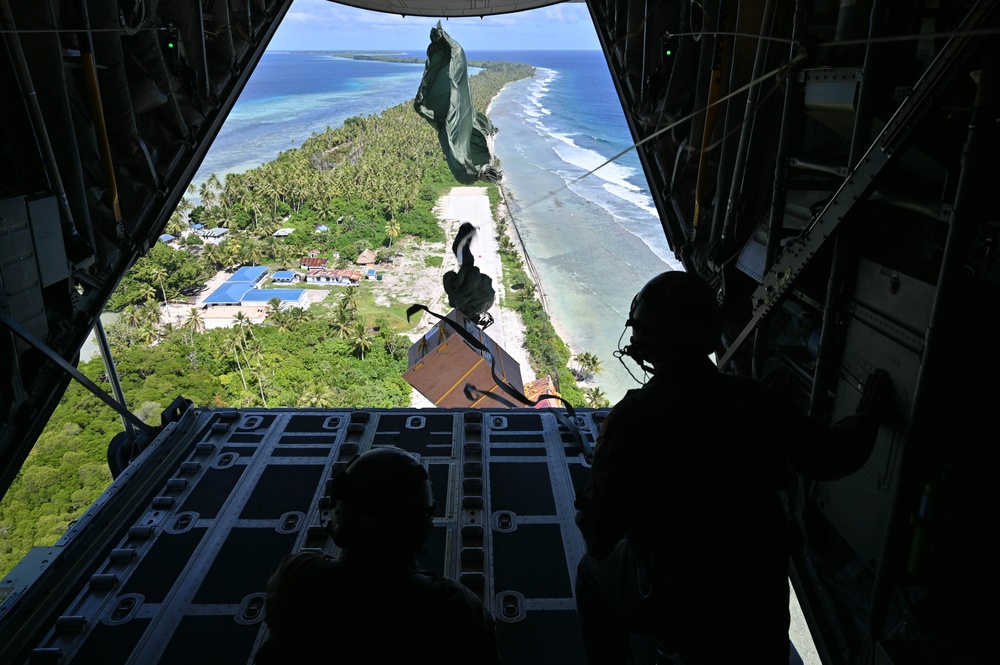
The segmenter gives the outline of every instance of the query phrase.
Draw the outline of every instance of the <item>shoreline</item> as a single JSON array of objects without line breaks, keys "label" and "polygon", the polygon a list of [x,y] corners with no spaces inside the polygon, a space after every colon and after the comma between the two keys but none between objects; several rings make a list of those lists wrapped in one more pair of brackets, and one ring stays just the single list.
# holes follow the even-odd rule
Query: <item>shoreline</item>
[{"label": "shoreline", "polygon": [[[569,350],[571,362],[580,353],[585,352],[572,346],[567,330],[562,323],[554,314],[549,304],[549,299],[542,280],[521,235],[521,230],[508,202],[510,191],[506,183],[506,178],[502,178],[497,187],[501,196],[498,206],[498,218],[506,219],[508,229],[506,233],[514,244],[516,250],[520,255],[524,263],[528,275],[534,285],[536,296],[549,319],[556,334]],[[597,381],[576,379],[576,385],[583,392],[595,387],[600,387]],[[521,317],[516,312],[511,312],[516,316],[519,322]],[[572,371],[571,365],[567,367]],[[575,406],[586,406],[583,404]]]},{"label": "shoreline", "polygon": [[[620,363],[616,355],[634,292],[652,276],[672,267],[646,239],[651,226],[660,226],[657,218],[634,206],[632,199],[620,197],[617,185],[638,172],[615,166],[611,179],[592,176],[570,188],[566,180],[592,161],[603,160],[601,148],[586,140],[588,125],[563,122],[571,112],[565,93],[579,91],[581,79],[568,76],[558,96],[546,96],[549,76],[538,74],[539,82],[521,81],[510,87],[493,102],[493,120],[501,130],[496,142],[496,158],[501,159],[508,204],[536,282],[543,282],[545,308],[552,326],[574,358],[586,352],[595,355],[601,364],[592,381],[577,384],[585,391],[597,386],[612,405],[637,385],[635,367]],[[572,139],[581,132],[579,144]],[[577,367],[574,359],[568,366]]]},{"label": "shoreline", "polygon": [[[508,200],[511,193],[503,178],[497,186],[501,194],[501,198],[498,208],[502,207],[505,212],[505,216],[508,221],[508,235],[514,243],[523,260],[530,278],[534,284],[538,298],[541,303],[543,309],[549,317],[555,331],[572,353],[572,357],[576,357],[578,350],[574,350],[568,339],[566,330],[558,319],[554,316],[550,306],[544,284],[522,238],[521,231],[516,218],[511,211]],[[582,386],[585,382],[577,382]]]}]

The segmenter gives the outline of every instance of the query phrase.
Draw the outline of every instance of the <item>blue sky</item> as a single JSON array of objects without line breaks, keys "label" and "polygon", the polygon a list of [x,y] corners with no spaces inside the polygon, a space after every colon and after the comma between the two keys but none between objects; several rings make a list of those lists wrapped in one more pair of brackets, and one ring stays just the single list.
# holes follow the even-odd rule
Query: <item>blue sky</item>
[{"label": "blue sky", "polygon": [[[295,0],[269,46],[270,50],[424,50],[429,42],[429,32],[439,19],[395,15],[356,9],[324,0]],[[600,46],[586,4],[574,1],[531,11],[482,18],[456,18],[441,21],[445,30],[468,51],[485,50],[565,50],[574,49],[599,50]]]}]

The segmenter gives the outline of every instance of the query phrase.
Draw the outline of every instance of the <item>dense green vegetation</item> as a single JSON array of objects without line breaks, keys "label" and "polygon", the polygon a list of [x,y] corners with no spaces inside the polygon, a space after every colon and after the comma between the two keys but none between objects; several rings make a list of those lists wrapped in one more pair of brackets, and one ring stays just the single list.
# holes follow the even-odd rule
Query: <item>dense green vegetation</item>
[{"label": "dense green vegetation", "polygon": [[[176,395],[183,395],[199,406],[388,407],[408,405],[411,388],[401,377],[406,368],[407,338],[397,335],[386,321],[376,320],[372,326],[357,314],[365,297],[363,288],[346,289],[343,296],[331,296],[331,305],[302,310],[279,311],[271,304],[270,325],[255,326],[239,315],[234,327],[201,332],[200,314],[195,309],[183,328],[160,330],[156,345],[147,346],[145,336],[133,334],[138,329],[124,319],[108,328],[117,368],[130,409],[151,424],[158,423],[160,413]],[[0,507],[0,571],[6,572],[32,545],[53,544],[71,521],[79,517],[112,479],[104,459],[109,441],[122,427],[118,416],[77,383],[72,383]],[[100,358],[81,364],[83,373],[110,392],[107,374]]]},{"label": "dense green vegetation", "polygon": [[108,309],[118,311],[132,303],[158,302],[181,297],[195,289],[200,288],[214,271],[205,263],[189,252],[177,251],[161,243],[156,243],[125,275],[108,302]]},{"label": "dense green vegetation", "polygon": [[[338,291],[308,310],[281,310],[276,300],[269,303],[266,325],[254,325],[240,314],[231,328],[206,330],[202,310],[170,304],[174,312],[185,309],[180,325],[159,325],[160,303],[189,296],[218,268],[267,262],[271,267],[295,267],[307,249],[332,259],[349,260],[368,247],[388,255],[401,235],[418,240],[443,240],[443,231],[431,211],[438,198],[456,183],[445,164],[434,130],[405,103],[374,117],[348,119],[343,127],[316,134],[274,161],[245,173],[210,179],[200,188],[200,206],[181,205],[166,230],[177,235],[191,222],[231,229],[220,245],[203,244],[189,233],[181,251],[158,244],[132,268],[109,303],[122,314],[107,330],[129,408],[147,422],[157,423],[161,411],[179,394],[204,407],[394,407],[408,405],[411,389],[403,379],[409,340],[397,333],[407,328],[404,303],[378,307],[365,286]],[[105,459],[108,442],[121,430],[120,417],[76,383],[72,383],[0,506],[0,572],[6,572],[34,545],[52,545],[106,487],[111,478]],[[570,355],[527,285],[507,303],[521,312],[528,330],[528,343],[536,369],[557,374],[561,393],[576,406],[585,402],[568,368]],[[477,108],[482,109],[505,83],[531,74],[531,69],[520,65],[487,70],[471,78]],[[505,282],[530,285],[516,253],[504,253]],[[83,373],[110,392],[107,374],[100,358],[80,364]],[[286,238],[275,238],[270,234],[285,226],[296,230]],[[495,187],[490,187],[491,202],[499,200]],[[317,234],[320,223],[330,230]]]}]

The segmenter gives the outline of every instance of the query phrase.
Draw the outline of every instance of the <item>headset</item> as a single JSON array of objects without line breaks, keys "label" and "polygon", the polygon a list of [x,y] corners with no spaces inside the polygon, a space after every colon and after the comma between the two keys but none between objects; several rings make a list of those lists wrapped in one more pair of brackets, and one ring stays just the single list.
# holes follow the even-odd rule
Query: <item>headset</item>
[{"label": "headset", "polygon": [[327,526],[335,544],[341,548],[348,548],[358,544],[386,547],[410,547],[418,554],[433,528],[433,518],[437,505],[433,497],[433,488],[426,469],[412,454],[395,447],[387,446],[373,449],[353,457],[344,470],[331,478],[329,498],[335,513]]},{"label": "headset", "polygon": [[696,276],[682,271],[667,271],[651,279],[633,298],[625,328],[632,328],[632,333],[628,344],[623,347],[621,343],[625,333],[623,329],[615,355],[624,365],[623,356],[631,357],[646,373],[653,373],[653,365],[669,354],[709,354],[714,350],[721,334],[721,316],[715,296],[708,283]]}]

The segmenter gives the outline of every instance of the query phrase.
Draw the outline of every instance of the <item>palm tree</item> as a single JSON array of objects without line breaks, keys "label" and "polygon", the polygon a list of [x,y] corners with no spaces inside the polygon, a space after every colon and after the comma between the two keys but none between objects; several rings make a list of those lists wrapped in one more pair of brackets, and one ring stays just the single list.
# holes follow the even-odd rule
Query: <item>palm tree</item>
[{"label": "palm tree", "polygon": [[280,316],[282,309],[282,301],[277,297],[272,297],[266,302],[267,310],[267,316],[268,318]]},{"label": "palm tree", "polygon": [[295,258],[295,253],[291,247],[283,243],[279,243],[275,252],[275,259],[278,263],[279,267],[283,268],[287,268],[293,265]]},{"label": "palm tree", "polygon": [[204,183],[198,188],[198,194],[200,197],[202,207],[207,210],[217,204],[218,200],[217,190],[221,188],[220,182],[216,174],[212,173]]},{"label": "palm tree", "polygon": [[240,343],[246,340],[248,336],[253,337],[253,324],[249,317],[244,312],[238,311],[234,318],[234,324],[233,328],[238,331],[238,335]]},{"label": "palm tree", "polygon": [[355,316],[353,312],[344,308],[338,308],[334,313],[331,325],[335,337],[342,339],[349,339],[355,320]]},{"label": "palm tree", "polygon": [[272,235],[268,235],[260,240],[260,245],[263,256],[272,258],[272,260],[276,260],[278,251],[281,245],[278,240]]},{"label": "palm tree", "polygon": [[248,353],[252,352],[256,361],[257,368],[256,377],[263,406],[267,409],[267,404],[263,382],[264,369],[261,359],[264,349],[263,341],[259,339],[254,339],[250,340],[246,340],[244,346],[245,358],[249,369],[251,365]]},{"label": "palm tree", "polygon": [[218,270],[223,264],[221,252],[218,245],[213,244],[205,244],[201,255],[205,264],[214,270]]},{"label": "palm tree", "polygon": [[358,303],[360,299],[360,286],[352,288],[348,287],[341,299],[339,306],[351,312],[356,312],[358,308]]},{"label": "palm tree", "polygon": [[134,305],[127,305],[122,311],[120,317],[121,321],[131,328],[137,328],[141,326],[143,321],[142,313],[140,308]]},{"label": "palm tree", "polygon": [[135,292],[134,294],[136,299],[145,303],[156,298],[156,291],[155,287],[147,282],[137,282],[135,286]]},{"label": "palm tree", "polygon": [[148,346],[153,344],[158,339],[157,328],[152,322],[145,322],[138,330],[141,339],[144,344]]},{"label": "palm tree", "polygon": [[168,276],[166,269],[161,266],[153,266],[150,271],[150,276],[157,284],[160,288],[161,293],[164,304],[167,304],[167,297],[165,291],[165,282]]},{"label": "palm tree", "polygon": [[520,292],[521,298],[527,300],[535,298],[536,288],[534,283],[529,281],[525,281],[522,286]]},{"label": "palm tree", "polygon": [[325,197],[313,203],[313,205],[317,218],[320,222],[329,226],[332,224],[335,218],[337,210],[333,203],[333,201],[326,197]]},{"label": "palm tree", "polygon": [[232,267],[242,265],[241,259],[243,251],[243,246],[241,241],[235,238],[229,238],[219,244],[219,253],[224,269],[228,270]]},{"label": "palm tree", "polygon": [[385,228],[385,232],[389,238],[389,247],[392,248],[392,243],[395,238],[399,236],[400,232],[400,226],[398,221],[393,218],[387,224]]},{"label": "palm tree", "polygon": [[602,365],[602,361],[594,354],[588,353],[589,359],[588,358],[589,367],[590,371],[595,375],[600,375],[603,371]]},{"label": "palm tree", "polygon": [[299,407],[328,408],[332,408],[337,406],[338,391],[331,386],[320,381],[315,381],[308,384],[305,389],[299,396],[297,401]]},{"label": "palm tree", "polygon": [[205,323],[199,308],[195,307],[191,307],[184,323],[185,328],[198,332],[203,332],[205,329]]},{"label": "palm tree", "polygon": [[598,387],[595,387],[585,392],[586,405],[591,408],[605,408],[610,404],[605,393]]},{"label": "palm tree", "polygon": [[193,344],[194,333],[198,332],[199,333],[205,331],[205,323],[198,307],[191,307],[187,317],[184,322],[182,327],[189,331],[189,344]]},{"label": "palm tree", "polygon": [[[186,223],[188,214],[194,207],[190,201],[186,198],[182,197],[174,211],[180,214]],[[191,192],[194,185],[188,187],[188,191]]]},{"label": "palm tree", "polygon": [[349,341],[351,341],[355,352],[359,354],[360,359],[364,360],[365,352],[372,348],[373,343],[368,334],[368,330],[366,325],[363,320],[358,319],[351,331],[351,335]]},{"label": "palm tree", "polygon": [[143,325],[148,325],[157,326],[160,321],[160,306],[158,302],[154,300],[149,300],[140,309],[140,314],[142,318]]},{"label": "palm tree", "polygon": [[576,359],[579,369],[579,373],[583,380],[589,381],[596,375],[602,372],[602,363],[595,354],[587,352],[576,355]]},{"label": "palm tree", "polygon": [[254,239],[249,239],[244,248],[243,256],[254,266],[261,262],[263,255],[262,247],[260,242]]},{"label": "palm tree", "polygon": [[178,236],[183,233],[187,226],[186,220],[183,215],[179,210],[175,210],[175,212],[171,214],[165,227],[165,232],[173,235]]},{"label": "palm tree", "polygon": [[213,210],[215,223],[220,227],[225,228],[233,228],[234,224],[237,220],[237,211],[234,205],[227,200],[224,196]]},{"label": "palm tree", "polygon": [[303,323],[309,320],[309,313],[301,307],[293,307],[286,314],[288,320],[291,327],[295,327],[296,328]]},{"label": "palm tree", "polygon": [[[242,382],[244,390],[248,389],[245,376],[240,358],[239,352],[243,345],[246,339],[244,335],[244,332],[239,323],[233,325],[233,339],[231,345],[232,350]],[[242,312],[237,312],[237,320],[242,314]],[[242,318],[246,319],[245,314]]]}]

